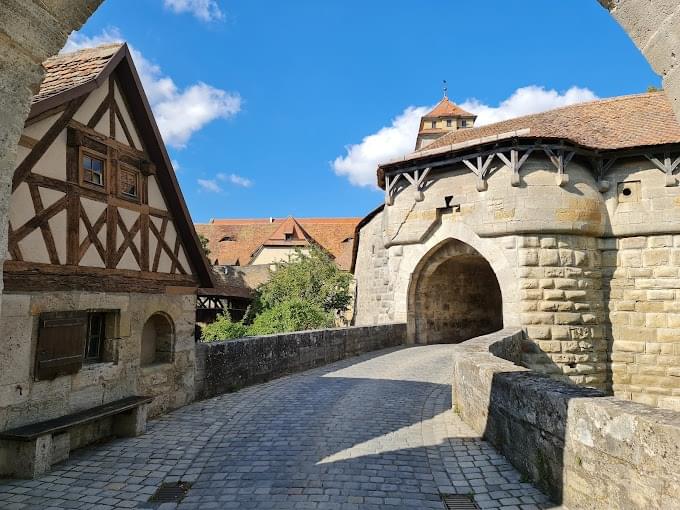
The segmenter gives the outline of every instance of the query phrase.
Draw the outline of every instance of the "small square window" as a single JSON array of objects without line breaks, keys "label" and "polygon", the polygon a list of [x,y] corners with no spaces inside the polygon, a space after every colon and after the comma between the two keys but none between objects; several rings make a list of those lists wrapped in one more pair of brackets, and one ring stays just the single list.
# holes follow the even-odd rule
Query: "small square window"
[{"label": "small square window", "polygon": [[446,122],[446,126],[448,127],[452,127],[452,121],[451,119],[447,119]]},{"label": "small square window", "polygon": [[102,348],[105,338],[105,313],[96,312],[88,314],[88,325],[86,343],[84,357],[86,363],[95,363],[101,361],[102,357]]},{"label": "small square window", "polygon": [[85,181],[100,186],[104,186],[104,172],[105,164],[103,160],[85,154],[82,159],[83,179]]},{"label": "small square window", "polygon": [[293,240],[293,233],[285,233],[285,240],[288,241]]},{"label": "small square window", "polygon": [[119,175],[119,188],[122,195],[129,197],[137,198],[139,191],[139,181],[137,172],[121,168]]}]

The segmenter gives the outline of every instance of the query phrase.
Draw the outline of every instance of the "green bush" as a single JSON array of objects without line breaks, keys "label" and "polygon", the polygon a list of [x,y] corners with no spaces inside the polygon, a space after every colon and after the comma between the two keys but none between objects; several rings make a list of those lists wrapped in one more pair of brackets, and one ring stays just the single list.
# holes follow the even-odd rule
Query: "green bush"
[{"label": "green bush", "polygon": [[327,312],[341,313],[347,310],[351,304],[352,298],[350,291],[352,275],[339,269],[325,251],[315,245],[311,245],[307,251],[297,249],[287,262],[277,263],[269,281],[259,287],[255,301],[252,307],[252,313],[258,314],[285,302],[297,300],[305,301],[316,305]]},{"label": "green bush", "polygon": [[201,340],[205,342],[217,341],[240,338],[248,336],[248,327],[241,322],[233,322],[228,314],[226,312],[217,317],[216,321],[203,327],[201,333]]},{"label": "green bush", "polygon": [[333,314],[326,311],[317,304],[302,299],[296,298],[279,303],[257,315],[252,324],[248,329],[249,335],[264,335],[330,327],[334,324]]}]

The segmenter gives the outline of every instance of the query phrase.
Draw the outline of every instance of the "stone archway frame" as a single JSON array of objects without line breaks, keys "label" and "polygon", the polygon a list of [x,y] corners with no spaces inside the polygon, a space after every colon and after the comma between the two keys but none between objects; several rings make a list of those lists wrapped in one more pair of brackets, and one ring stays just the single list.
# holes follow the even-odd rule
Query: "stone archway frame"
[{"label": "stone archway frame", "polygon": [[[415,317],[408,315],[414,311],[409,309],[409,305],[412,301],[420,274],[419,270],[423,268],[430,256],[436,256],[436,251],[452,239],[461,242],[470,247],[488,262],[496,277],[500,288],[503,302],[503,317],[504,327],[520,326],[519,309],[519,277],[515,262],[516,252],[515,248],[516,238],[483,238],[477,235],[472,228],[461,222],[442,221],[441,225],[423,243],[398,247],[402,249],[402,257],[390,257],[391,261],[398,258],[398,265],[389,269],[397,273],[392,279],[395,283],[394,292],[395,322],[408,322],[408,343],[415,343]],[[510,249],[504,248],[509,240],[511,244]]]}]

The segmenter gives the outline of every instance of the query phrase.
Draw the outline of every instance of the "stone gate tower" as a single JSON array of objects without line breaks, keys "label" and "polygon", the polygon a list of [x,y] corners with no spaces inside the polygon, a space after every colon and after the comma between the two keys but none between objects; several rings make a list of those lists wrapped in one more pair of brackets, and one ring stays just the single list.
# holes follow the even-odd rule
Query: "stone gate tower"
[{"label": "stone gate tower", "polygon": [[[529,368],[580,384],[605,389],[620,397],[660,407],[680,409],[680,184],[680,127],[669,101],[662,92],[595,101],[470,129],[450,130],[419,150],[378,167],[378,183],[385,191],[385,203],[361,222],[355,235],[356,323],[363,325],[407,321],[409,340],[415,343],[458,342],[505,327],[524,328],[523,362]],[[450,108],[445,101],[434,111]]]}]

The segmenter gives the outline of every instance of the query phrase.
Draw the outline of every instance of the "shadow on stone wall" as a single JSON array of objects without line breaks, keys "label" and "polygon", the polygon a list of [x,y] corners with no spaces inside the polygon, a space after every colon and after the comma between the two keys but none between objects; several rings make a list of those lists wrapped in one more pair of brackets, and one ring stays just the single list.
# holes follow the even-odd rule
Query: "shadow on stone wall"
[{"label": "shadow on stone wall", "polygon": [[457,347],[452,383],[454,407],[466,423],[495,446],[529,479],[559,503],[571,508],[611,509],[651,509],[680,508],[680,474],[676,468],[680,463],[680,413],[656,408],[607,396],[599,391],[552,379],[514,364],[521,355],[522,331],[503,330],[496,333],[473,339]]}]

